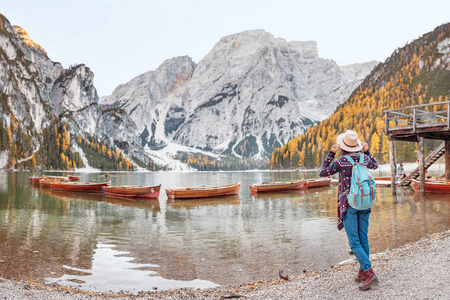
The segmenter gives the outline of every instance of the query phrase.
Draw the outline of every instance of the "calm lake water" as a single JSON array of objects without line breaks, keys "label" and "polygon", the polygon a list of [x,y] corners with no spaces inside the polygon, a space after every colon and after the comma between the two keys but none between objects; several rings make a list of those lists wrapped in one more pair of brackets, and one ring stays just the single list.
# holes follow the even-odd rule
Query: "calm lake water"
[{"label": "calm lake water", "polygon": [[[267,181],[284,181],[302,178],[306,174],[299,172],[202,172],[184,173],[166,172],[144,173],[111,173],[112,185],[162,185],[159,200],[138,201],[104,197],[100,194],[83,194],[60,192],[30,186],[28,177],[35,174],[28,172],[0,172],[0,275],[12,279],[22,278],[43,283],[54,283],[95,292],[130,292],[185,288],[207,288],[219,285],[238,284],[264,279],[277,279],[279,269],[288,270],[287,274],[300,275],[306,267],[310,271],[323,270],[351,258],[345,232],[336,229],[336,209],[337,187],[333,186],[305,191],[250,195],[249,184]],[[378,199],[372,210],[369,233],[371,251],[375,253],[416,241],[427,234],[442,231],[450,227],[450,196],[441,194],[429,195],[421,199],[410,188],[398,189],[398,196],[392,197],[390,188],[378,188]],[[199,200],[167,200],[164,189],[186,186],[219,185],[238,181],[242,183],[239,196]],[[100,182],[105,181],[104,173],[79,174],[83,181]],[[317,172],[309,172],[307,178],[317,177]],[[50,175],[65,175],[68,173],[53,173]]]}]

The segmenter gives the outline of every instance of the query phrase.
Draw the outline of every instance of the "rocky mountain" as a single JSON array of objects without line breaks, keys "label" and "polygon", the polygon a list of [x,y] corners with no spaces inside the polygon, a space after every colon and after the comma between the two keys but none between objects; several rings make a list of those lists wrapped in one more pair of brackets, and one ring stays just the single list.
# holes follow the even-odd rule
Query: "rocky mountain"
[{"label": "rocky mountain", "polygon": [[241,158],[267,158],[274,149],[328,116],[349,96],[376,64],[372,62],[341,67],[332,60],[319,58],[316,42],[288,42],[262,30],[253,30],[224,37],[214,47],[197,65],[187,56],[167,60],[156,70],[145,73],[117,87],[111,95],[101,99],[102,104],[124,109],[130,118],[136,125],[136,135],[140,136],[143,142],[151,148],[159,148],[169,144],[176,144],[229,155]]},{"label": "rocky mountain", "polygon": [[[99,141],[105,140],[108,145],[113,146],[113,142],[108,140],[108,132],[103,119],[103,114],[98,104],[99,97],[93,83],[95,74],[83,64],[70,67],[66,70],[59,62],[53,62],[47,55],[46,51],[29,37],[25,30],[18,26],[12,26],[5,16],[0,14],[0,140],[0,168],[17,166],[16,163],[22,163],[32,159],[46,168],[53,168],[57,166],[47,165],[48,153],[47,145],[43,146],[44,131],[53,123],[69,130],[64,132],[70,141],[68,146],[72,146],[83,152],[75,143],[76,137],[92,137]],[[69,157],[73,158],[74,154],[72,150],[63,148],[53,155],[65,154],[58,160],[66,160],[66,166]],[[55,136],[52,140],[57,141],[60,136]],[[58,134],[58,127],[54,133]]]},{"label": "rocky mountain", "polygon": [[44,49],[33,41],[21,27],[11,25],[4,15],[0,15],[0,168],[20,167],[33,168],[37,165],[47,168],[72,168],[90,164],[101,168],[107,165],[130,169],[133,163],[142,167],[159,168],[164,165],[181,169],[189,166],[179,162],[181,155],[186,161],[199,159],[188,156],[192,154],[223,162],[228,158],[250,160],[267,159],[272,150],[326,117],[347,98],[376,63],[372,62],[341,67],[331,60],[319,58],[316,42],[287,42],[261,30],[248,31],[222,38],[206,56],[197,64],[188,56],[167,59],[157,70],[147,72],[116,88],[112,95],[99,99],[94,84],[94,73],[83,64],[66,67],[50,59]]}]

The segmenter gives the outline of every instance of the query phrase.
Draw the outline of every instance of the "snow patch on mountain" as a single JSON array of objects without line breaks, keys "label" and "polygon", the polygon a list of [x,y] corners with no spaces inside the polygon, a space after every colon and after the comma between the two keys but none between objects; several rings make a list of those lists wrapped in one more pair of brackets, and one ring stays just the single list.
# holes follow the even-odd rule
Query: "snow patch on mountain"
[{"label": "snow patch on mountain", "polygon": [[71,145],[72,149],[73,147],[74,152],[78,152],[84,165],[84,167],[82,168],[78,168],[77,167],[76,172],[90,173],[91,172],[100,172],[100,170],[89,165],[89,163],[82,148],[77,145],[79,144],[73,143]]},{"label": "snow patch on mountain", "polygon": [[224,157],[223,155],[216,154],[206,151],[201,150],[172,143],[170,143],[161,149],[157,150],[153,150],[146,146],[145,149],[146,154],[157,164],[161,166],[167,166],[170,170],[177,171],[192,171],[197,170],[188,165],[179,161],[176,156],[179,152],[184,153],[200,154],[209,156],[218,160]]},{"label": "snow patch on mountain", "polygon": [[0,152],[0,169],[1,169],[5,168],[8,162],[9,154],[8,150],[5,150]]},{"label": "snow patch on mountain", "polygon": [[31,159],[32,159],[35,154],[35,153],[39,151],[40,145],[38,144],[36,149],[34,149],[31,155],[25,158],[21,159],[18,160],[17,163],[21,163],[25,161],[27,161]]}]

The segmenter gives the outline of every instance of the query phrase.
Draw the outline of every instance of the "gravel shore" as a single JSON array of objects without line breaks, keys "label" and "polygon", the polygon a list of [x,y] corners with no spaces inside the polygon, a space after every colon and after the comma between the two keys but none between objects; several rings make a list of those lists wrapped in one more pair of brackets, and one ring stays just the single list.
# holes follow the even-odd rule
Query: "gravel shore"
[{"label": "gravel shore", "polygon": [[319,273],[305,274],[290,274],[291,278],[287,280],[277,279],[271,282],[263,281],[246,284],[234,287],[222,287],[210,290],[186,290],[157,292],[153,294],[144,294],[140,296],[95,294],[88,292],[72,290],[63,287],[45,286],[26,281],[14,282],[0,278],[0,299],[302,299],[363,299],[448,299],[450,292],[450,275],[448,271],[450,264],[450,230],[444,232],[431,235],[415,243],[406,245],[397,249],[392,249],[375,255],[371,258],[374,269],[380,280],[379,284],[368,291],[362,292],[358,290],[358,284],[352,281],[357,271],[357,264],[355,260]]}]

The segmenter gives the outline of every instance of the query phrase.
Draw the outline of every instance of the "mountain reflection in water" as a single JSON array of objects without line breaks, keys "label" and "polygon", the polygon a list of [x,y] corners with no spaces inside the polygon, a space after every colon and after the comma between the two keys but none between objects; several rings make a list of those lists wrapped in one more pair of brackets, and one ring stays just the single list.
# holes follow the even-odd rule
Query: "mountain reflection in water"
[{"label": "mountain reflection in water", "polygon": [[[112,185],[141,185],[162,184],[159,200],[135,200],[106,197],[100,194],[91,194],[58,192],[29,185],[30,172],[0,172],[0,239],[0,274],[5,277],[18,280],[22,278],[42,283],[51,282],[92,291],[107,292],[122,290],[131,292],[189,287],[202,288],[217,285],[239,284],[264,279],[269,280],[278,278],[278,269],[283,269],[293,276],[302,274],[304,269],[310,266],[310,271],[323,270],[349,258],[346,234],[336,229],[336,210],[337,186],[332,186],[302,191],[250,194],[249,185],[265,181],[290,181],[302,178],[304,174],[297,172],[218,172],[213,176],[206,172],[185,173],[163,172],[114,173],[111,177]],[[378,188],[378,198],[371,213],[369,234],[371,252],[375,253],[416,241],[427,234],[441,231],[450,228],[450,203],[448,195],[428,195],[424,198],[416,196],[410,188],[398,189],[398,195],[393,197],[390,188]],[[218,185],[241,181],[240,195],[211,199],[168,200],[163,189],[184,186]],[[99,174],[82,174],[83,180],[93,182],[105,181]],[[313,178],[318,174],[310,171],[307,175]]]}]

